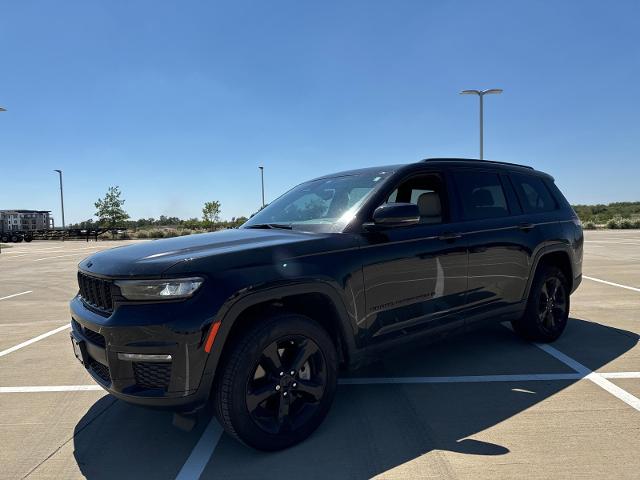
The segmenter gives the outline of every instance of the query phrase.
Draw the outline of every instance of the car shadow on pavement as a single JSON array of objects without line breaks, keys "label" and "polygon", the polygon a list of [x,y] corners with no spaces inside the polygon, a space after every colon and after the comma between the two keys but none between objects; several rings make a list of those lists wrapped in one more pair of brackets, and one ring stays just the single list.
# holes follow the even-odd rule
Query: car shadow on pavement
[{"label": "car shadow on pavement", "polygon": [[[512,417],[566,388],[579,380],[554,380],[465,383],[346,385],[339,386],[334,404],[326,420],[312,436],[301,444],[281,452],[265,453],[247,448],[226,435],[222,436],[201,478],[307,478],[356,479],[369,478],[436,450],[446,450],[468,455],[502,455],[510,452],[510,446],[484,442],[470,437]],[[208,422],[204,419],[189,433],[172,427],[170,413],[134,407],[107,396],[95,403],[76,427],[74,435],[74,455],[81,471],[87,478],[175,478],[189,456]],[[352,372],[349,377],[376,377],[487,375],[542,373],[575,373],[566,366],[533,345],[520,340],[509,330],[500,326],[491,326],[438,343],[406,350],[400,355],[390,356],[358,372]],[[575,358],[592,370],[597,370],[637,345],[638,334],[583,320],[572,318],[562,339],[553,345],[564,352],[565,347],[581,351],[581,358]],[[447,476],[449,463],[439,455],[431,455],[426,461],[431,474]]]}]

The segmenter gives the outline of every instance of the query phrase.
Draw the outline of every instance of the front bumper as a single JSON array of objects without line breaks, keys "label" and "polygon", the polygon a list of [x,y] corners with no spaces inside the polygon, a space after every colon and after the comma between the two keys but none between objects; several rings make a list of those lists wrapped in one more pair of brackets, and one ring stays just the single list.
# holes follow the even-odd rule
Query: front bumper
[{"label": "front bumper", "polygon": [[[114,396],[130,403],[147,406],[172,409],[183,412],[195,411],[205,404],[210,394],[214,367],[208,364],[209,355],[204,352],[203,342],[207,329],[178,326],[172,323],[154,324],[149,323],[149,315],[160,317],[159,310],[165,315],[171,306],[157,304],[131,311],[124,322],[120,311],[119,318],[107,318],[87,308],[78,296],[71,301],[72,328],[71,335],[83,344],[85,352],[85,367],[97,383]],[[171,355],[171,361],[133,361],[120,358],[119,353],[129,353],[151,355]],[[138,315],[138,325],[131,324],[132,312]]]}]

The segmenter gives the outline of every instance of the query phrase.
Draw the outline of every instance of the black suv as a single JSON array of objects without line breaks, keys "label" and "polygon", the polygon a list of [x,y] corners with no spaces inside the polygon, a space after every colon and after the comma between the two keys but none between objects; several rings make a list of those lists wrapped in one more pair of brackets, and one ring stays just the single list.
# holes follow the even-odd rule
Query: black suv
[{"label": "black suv", "polygon": [[304,439],[321,423],[332,403],[339,369],[353,369],[408,341],[421,342],[465,329],[480,320],[511,321],[517,334],[540,343],[556,340],[567,324],[570,295],[581,282],[583,235],[580,222],[550,176],[527,167],[497,162],[455,159],[432,159],[413,164],[361,169],[318,178],[296,186],[256,214],[239,229],[140,243],[93,254],[78,265],[79,294],[71,301],[72,341],[76,355],[96,381],[115,397],[140,405],[168,407],[187,415],[210,403],[227,432],[247,445],[264,450],[282,449]]}]

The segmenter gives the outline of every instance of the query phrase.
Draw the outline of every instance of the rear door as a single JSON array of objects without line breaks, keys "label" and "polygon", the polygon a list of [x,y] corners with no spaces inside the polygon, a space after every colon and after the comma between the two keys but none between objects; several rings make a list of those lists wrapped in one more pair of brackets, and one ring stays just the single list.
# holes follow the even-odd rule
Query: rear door
[{"label": "rear door", "polygon": [[468,249],[468,292],[466,300],[470,318],[503,307],[516,304],[522,300],[525,289],[534,252],[541,238],[535,227],[525,223],[519,203],[507,176],[497,170],[470,168],[460,168],[453,171],[462,217],[461,230],[466,240]]},{"label": "rear door", "polygon": [[389,189],[387,201],[416,203],[421,209],[421,224],[364,232],[363,267],[367,315],[366,324],[372,343],[395,338],[420,331],[452,326],[457,322],[462,323],[461,318],[456,315],[464,305],[467,282],[466,276],[467,262],[466,246],[463,238],[454,234],[455,224],[451,224],[451,205],[450,190],[447,186],[447,177],[443,172],[432,171],[410,175]]}]

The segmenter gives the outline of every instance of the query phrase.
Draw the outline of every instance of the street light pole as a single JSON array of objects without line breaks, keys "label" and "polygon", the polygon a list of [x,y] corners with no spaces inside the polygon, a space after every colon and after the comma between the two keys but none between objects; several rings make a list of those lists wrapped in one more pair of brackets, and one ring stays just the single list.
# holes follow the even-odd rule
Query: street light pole
[{"label": "street light pole", "polygon": [[504,91],[501,89],[489,89],[485,90],[464,90],[459,93],[464,94],[478,95],[479,99],[479,124],[480,140],[480,159],[483,160],[483,101],[484,95],[489,94],[500,94]]},{"label": "street light pole", "polygon": [[[0,112],[6,111],[7,110],[1,107],[0,108]],[[2,223],[2,231],[4,231],[4,226]],[[0,254],[1,252],[1,240],[0,242]]]},{"label": "street light pole", "polygon": [[64,211],[63,188],[62,177],[62,170],[56,169],[55,172],[58,172],[59,176],[60,194],[61,203],[62,217],[62,227],[63,229],[62,236],[63,241],[64,239],[65,222]]},{"label": "street light pole", "polygon": [[264,185],[264,167],[262,166],[257,167],[260,169],[261,175],[261,180],[262,200],[262,208],[266,207],[265,206],[265,202]]}]

